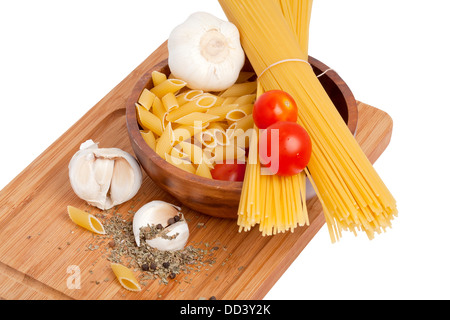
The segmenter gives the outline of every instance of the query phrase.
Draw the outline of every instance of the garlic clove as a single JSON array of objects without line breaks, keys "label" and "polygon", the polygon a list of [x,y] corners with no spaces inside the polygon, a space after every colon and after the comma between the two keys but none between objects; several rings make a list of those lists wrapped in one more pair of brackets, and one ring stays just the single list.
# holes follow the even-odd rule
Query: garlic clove
[{"label": "garlic clove", "polygon": [[98,148],[98,144],[94,143],[91,139],[81,145],[80,149],[72,158],[69,164],[69,176],[71,185],[76,195],[90,204],[104,210],[110,209],[114,206],[129,200],[136,195],[142,183],[142,173],[139,164],[136,159],[126,152],[117,148]]},{"label": "garlic clove", "polygon": [[108,159],[99,158],[94,161],[94,175],[96,183],[98,184],[99,190],[97,198],[100,202],[105,203],[107,202],[108,192],[110,187],[112,176],[113,176],[114,162]]},{"label": "garlic clove", "polygon": [[157,237],[153,239],[146,241],[148,245],[159,250],[164,251],[172,251],[179,250],[183,249],[186,244],[189,237],[189,231],[187,223],[184,221],[180,221],[169,226],[164,230],[168,231],[166,236],[172,236],[178,234],[175,239],[166,239],[162,237]]},{"label": "garlic clove", "polygon": [[133,220],[133,231],[136,243],[140,247],[140,232],[141,228],[149,226],[156,226],[160,223],[168,237],[178,234],[174,239],[165,239],[160,236],[145,241],[148,245],[159,250],[168,251],[179,250],[183,249],[187,242],[189,235],[189,228],[183,216],[181,220],[170,225],[168,223],[169,219],[179,215],[180,208],[166,202],[155,200],[141,207],[135,214]]}]

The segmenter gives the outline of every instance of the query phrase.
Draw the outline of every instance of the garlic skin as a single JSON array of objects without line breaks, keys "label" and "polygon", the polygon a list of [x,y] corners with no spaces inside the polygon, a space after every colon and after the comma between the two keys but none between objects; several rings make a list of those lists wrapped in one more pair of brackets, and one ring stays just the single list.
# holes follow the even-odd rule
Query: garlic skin
[{"label": "garlic skin", "polygon": [[103,210],[106,210],[129,200],[135,196],[139,190],[142,183],[142,173],[139,164],[135,158],[128,153],[118,148],[100,148],[91,139],[80,145],[80,150],[74,154],[69,164],[69,177],[72,188],[79,198],[83,199],[89,204]]},{"label": "garlic skin", "polygon": [[158,237],[145,241],[151,247],[163,251],[174,251],[183,249],[186,244],[189,237],[189,230],[188,225],[182,216],[181,220],[170,225],[168,224],[168,220],[180,214],[180,208],[163,201],[156,200],[143,205],[135,214],[133,220],[133,233],[135,237],[136,244],[140,247],[140,231],[141,227],[154,226],[161,224],[167,233],[168,237],[179,233],[174,239],[165,239],[161,237]]},{"label": "garlic skin", "polygon": [[228,88],[235,83],[244,64],[245,60],[245,54],[241,46],[239,32],[235,25],[230,22],[222,20],[206,12],[196,12],[189,16],[185,22],[173,29],[169,36],[168,43],[169,58],[168,63],[172,74],[177,78],[187,82],[187,86],[193,89],[201,89],[205,91],[221,91]]}]

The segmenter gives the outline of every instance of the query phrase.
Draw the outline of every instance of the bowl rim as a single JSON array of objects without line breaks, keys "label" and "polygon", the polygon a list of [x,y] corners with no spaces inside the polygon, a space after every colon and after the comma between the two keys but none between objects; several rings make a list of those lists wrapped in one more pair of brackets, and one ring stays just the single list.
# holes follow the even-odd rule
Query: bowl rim
[{"label": "bowl rim", "polygon": [[[174,175],[178,176],[182,176],[186,183],[192,183],[205,185],[213,188],[240,191],[243,185],[243,181],[231,181],[211,179],[193,174],[185,171],[171,164],[157,154],[145,141],[140,133],[135,108],[135,104],[138,100],[139,96],[144,88],[148,88],[152,82],[151,75],[153,71],[161,71],[168,66],[168,59],[166,58],[153,66],[148,70],[140,78],[133,87],[132,91],[126,102],[126,117],[127,129],[129,134],[129,138],[135,140],[137,146],[145,154],[149,157],[151,162],[162,170],[169,171]],[[358,119],[356,101],[351,90],[335,70],[332,69],[320,61],[310,56],[309,57],[309,62],[320,71],[325,72],[324,77],[328,77],[338,87],[346,102],[348,113],[347,125],[352,133],[356,134],[357,117]],[[355,109],[351,113],[349,108]]]}]

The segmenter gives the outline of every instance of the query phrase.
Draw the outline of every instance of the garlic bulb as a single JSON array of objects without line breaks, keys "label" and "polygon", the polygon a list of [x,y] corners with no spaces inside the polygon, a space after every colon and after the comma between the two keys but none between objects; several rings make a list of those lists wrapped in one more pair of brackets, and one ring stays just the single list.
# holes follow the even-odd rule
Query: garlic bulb
[{"label": "garlic bulb", "polygon": [[187,223],[184,219],[182,214],[179,212],[180,208],[166,202],[155,200],[141,207],[135,214],[133,220],[133,233],[135,237],[136,245],[141,246],[141,228],[146,228],[152,232],[152,236],[145,240],[149,246],[163,251],[173,251],[183,249],[187,242],[189,235],[189,231]]},{"label": "garlic bulb", "polygon": [[127,201],[134,197],[138,191],[142,183],[142,173],[139,164],[136,159],[126,152],[117,148],[100,148],[92,140],[88,140],[80,146],[80,150],[74,154],[69,164],[69,177],[72,188],[78,197],[86,201],[90,204],[104,210],[110,209],[114,206]]},{"label": "garlic bulb", "polygon": [[230,22],[222,20],[208,13],[202,12],[197,12],[189,16],[185,22],[175,28],[169,36],[168,43],[169,57],[168,61],[169,67],[173,75],[177,78],[187,82],[187,86],[193,89],[201,89],[207,91],[220,91],[226,89],[235,83],[244,64],[245,60],[245,54],[241,46],[239,32],[235,25]]}]

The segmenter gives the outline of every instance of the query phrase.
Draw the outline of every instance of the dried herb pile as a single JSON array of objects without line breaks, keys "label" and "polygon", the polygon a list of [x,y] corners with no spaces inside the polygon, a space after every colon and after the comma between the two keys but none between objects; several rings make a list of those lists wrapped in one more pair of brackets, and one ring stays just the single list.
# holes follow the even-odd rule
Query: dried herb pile
[{"label": "dried herb pile", "polygon": [[109,254],[107,258],[111,262],[124,264],[130,268],[139,268],[141,272],[140,277],[141,282],[145,285],[145,280],[155,280],[159,279],[161,283],[167,284],[172,279],[176,279],[179,274],[183,273],[188,274],[192,272],[199,272],[203,266],[211,266],[215,263],[214,252],[220,247],[206,244],[204,249],[188,245],[183,250],[175,251],[162,251],[149,247],[145,241],[141,241],[140,248],[136,244],[133,232],[132,222],[127,219],[123,219],[119,213],[114,212],[111,217],[103,217],[103,222],[107,235],[104,237],[109,239],[109,244],[108,248]]}]

